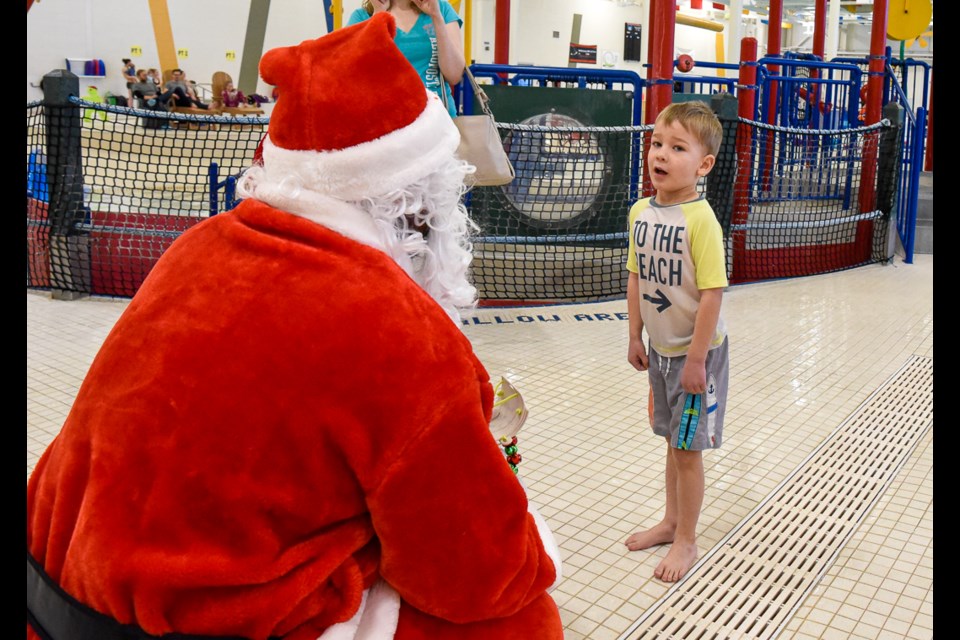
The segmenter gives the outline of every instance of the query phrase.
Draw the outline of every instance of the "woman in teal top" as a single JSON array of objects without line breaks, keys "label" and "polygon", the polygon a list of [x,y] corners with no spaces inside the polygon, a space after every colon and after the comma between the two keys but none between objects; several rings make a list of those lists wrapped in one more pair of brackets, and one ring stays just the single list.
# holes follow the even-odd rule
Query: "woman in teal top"
[{"label": "woman in teal top", "polygon": [[452,118],[456,115],[454,102],[449,86],[460,82],[464,73],[465,63],[460,29],[462,22],[453,7],[445,0],[364,0],[362,8],[355,10],[348,19],[348,25],[356,24],[370,18],[375,13],[386,11],[394,16],[397,28],[395,43],[419,74],[427,88],[442,98],[445,91],[448,108]]}]

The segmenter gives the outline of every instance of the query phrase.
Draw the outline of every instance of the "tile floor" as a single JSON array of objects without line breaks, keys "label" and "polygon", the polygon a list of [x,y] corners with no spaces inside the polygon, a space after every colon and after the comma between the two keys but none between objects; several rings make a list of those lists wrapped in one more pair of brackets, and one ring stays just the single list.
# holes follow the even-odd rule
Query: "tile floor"
[{"label": "tile floor", "polygon": [[[670,588],[651,576],[666,548],[629,553],[622,542],[632,532],[657,521],[663,509],[663,444],[649,432],[645,406],[647,379],[626,364],[626,303],[614,302],[529,308],[480,309],[465,319],[464,329],[492,375],[506,375],[523,394],[531,414],[520,435],[521,475],[530,495],[554,530],[564,557],[564,579],[554,592],[569,639],[616,640]],[[731,287],[725,295],[724,310],[730,335],[731,377],[723,449],[705,454],[706,494],[698,530],[701,553],[709,551],[814,450],[865,399],[912,356],[933,357],[933,256],[918,254],[913,264],[875,265],[827,275]],[[779,636],[798,639],[882,638],[933,638],[933,434],[930,430],[813,591]],[[103,298],[56,302],[45,292],[28,292],[27,474],[58,431],[96,351],[127,303]]]}]

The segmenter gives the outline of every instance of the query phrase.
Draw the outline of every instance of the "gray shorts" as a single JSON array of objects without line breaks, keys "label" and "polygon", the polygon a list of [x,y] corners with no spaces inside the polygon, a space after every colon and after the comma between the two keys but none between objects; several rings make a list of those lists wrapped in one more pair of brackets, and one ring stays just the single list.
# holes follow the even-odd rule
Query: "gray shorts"
[{"label": "gray shorts", "polygon": [[726,337],[721,345],[707,352],[706,365],[707,392],[703,394],[687,394],[680,385],[681,373],[687,356],[669,358],[656,353],[650,346],[648,375],[653,399],[653,421],[652,428],[655,434],[667,438],[671,446],[680,449],[698,451],[720,447],[722,442],[722,430],[728,386],[728,341]]}]

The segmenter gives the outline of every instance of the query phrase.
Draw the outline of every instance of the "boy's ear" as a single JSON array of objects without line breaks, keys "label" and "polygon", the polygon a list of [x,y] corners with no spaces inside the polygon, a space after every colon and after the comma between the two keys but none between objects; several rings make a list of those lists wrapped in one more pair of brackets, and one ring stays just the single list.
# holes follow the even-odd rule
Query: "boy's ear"
[{"label": "boy's ear", "polygon": [[713,154],[709,154],[704,157],[700,166],[698,169],[697,174],[701,177],[707,175],[712,169],[716,162],[716,158]]}]

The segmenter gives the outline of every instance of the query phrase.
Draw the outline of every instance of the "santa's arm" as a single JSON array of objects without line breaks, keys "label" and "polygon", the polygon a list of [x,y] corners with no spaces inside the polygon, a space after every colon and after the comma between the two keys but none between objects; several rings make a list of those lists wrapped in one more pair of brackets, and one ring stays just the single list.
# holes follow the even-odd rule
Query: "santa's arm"
[{"label": "santa's arm", "polygon": [[[431,396],[433,418],[417,438],[399,453],[368,501],[373,523],[382,546],[381,574],[407,602],[426,613],[455,622],[467,622],[510,615],[523,608],[554,585],[559,571],[546,549],[540,531],[549,532],[544,521],[529,511],[524,489],[511,470],[490,433],[482,405],[489,391],[475,382],[443,397]],[[550,535],[548,542],[559,560],[558,550]]]}]

